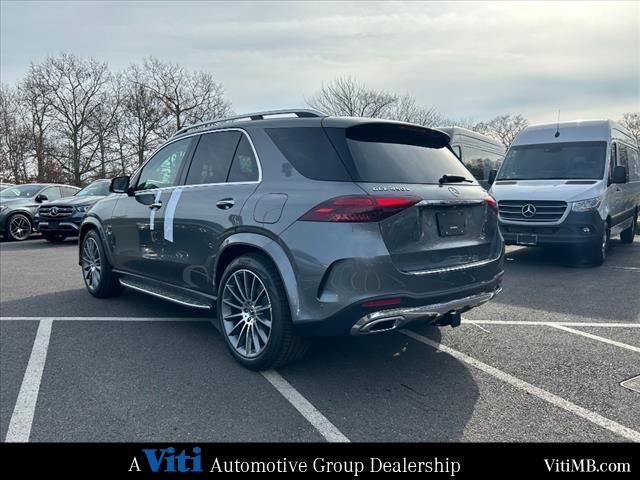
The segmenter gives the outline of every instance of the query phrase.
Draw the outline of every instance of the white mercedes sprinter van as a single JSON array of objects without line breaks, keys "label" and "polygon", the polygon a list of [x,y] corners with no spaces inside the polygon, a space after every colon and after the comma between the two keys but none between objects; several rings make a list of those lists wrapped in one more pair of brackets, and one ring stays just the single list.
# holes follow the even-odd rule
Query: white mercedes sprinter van
[{"label": "white mercedes sprinter van", "polygon": [[500,227],[507,244],[530,245],[572,245],[596,264],[602,264],[606,257],[610,238],[619,234],[623,243],[631,243],[634,237],[640,202],[640,164],[638,144],[627,129],[609,120],[589,121],[577,121],[531,126],[524,129],[513,142],[500,169],[496,175],[490,191],[498,202]]},{"label": "white mercedes sprinter van", "polygon": [[454,152],[476,179],[487,190],[490,186],[489,182],[490,172],[499,168],[505,156],[505,148],[502,143],[482,134],[457,126],[451,127],[436,127],[450,136],[450,144]]}]

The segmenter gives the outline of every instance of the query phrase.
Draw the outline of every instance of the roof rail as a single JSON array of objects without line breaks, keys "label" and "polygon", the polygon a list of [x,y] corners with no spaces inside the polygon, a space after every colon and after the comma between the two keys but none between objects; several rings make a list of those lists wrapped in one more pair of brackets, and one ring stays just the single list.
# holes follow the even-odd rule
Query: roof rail
[{"label": "roof rail", "polygon": [[325,117],[327,115],[315,110],[307,109],[297,109],[293,110],[283,109],[279,110],[264,111],[245,114],[217,119],[209,120],[186,126],[178,130],[174,133],[173,137],[185,133],[190,130],[199,129],[213,125],[232,121],[245,119],[250,120],[261,120],[268,116],[291,114],[295,115],[300,118]]}]

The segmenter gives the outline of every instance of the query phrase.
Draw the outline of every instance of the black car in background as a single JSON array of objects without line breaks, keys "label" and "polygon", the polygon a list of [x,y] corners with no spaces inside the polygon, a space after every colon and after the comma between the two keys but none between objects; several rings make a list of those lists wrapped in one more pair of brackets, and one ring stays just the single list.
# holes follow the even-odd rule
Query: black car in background
[{"label": "black car in background", "polygon": [[44,183],[33,183],[13,186],[0,190],[0,234],[6,239],[17,241],[25,240],[32,234],[34,227],[34,217],[38,208],[43,202],[56,200],[73,195],[81,189],[73,186]]},{"label": "black car in background", "polygon": [[80,225],[88,210],[97,202],[109,194],[110,180],[97,180],[76,193],[71,197],[67,197],[45,203],[40,206],[35,216],[36,227],[42,234],[45,239],[52,242],[62,242],[68,237],[78,235]]}]

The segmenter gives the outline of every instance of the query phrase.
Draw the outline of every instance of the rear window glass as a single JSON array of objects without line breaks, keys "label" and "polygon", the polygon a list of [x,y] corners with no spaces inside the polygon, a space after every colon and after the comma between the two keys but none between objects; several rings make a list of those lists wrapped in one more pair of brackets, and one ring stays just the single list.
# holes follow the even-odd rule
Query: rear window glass
[{"label": "rear window glass", "polygon": [[323,129],[319,127],[294,127],[292,128],[275,128],[265,129],[271,139],[280,151],[299,173],[308,178],[315,180],[338,181],[351,181],[350,177]]},{"label": "rear window glass", "polygon": [[355,181],[382,183],[410,183],[437,184],[439,179],[445,174],[463,176],[468,179],[474,179],[471,174],[447,146],[449,138],[441,132],[403,125],[377,123],[375,124],[362,124],[346,129],[342,135],[335,131],[330,134],[333,141],[338,143],[345,142],[347,148],[338,149],[346,157],[345,161]]}]

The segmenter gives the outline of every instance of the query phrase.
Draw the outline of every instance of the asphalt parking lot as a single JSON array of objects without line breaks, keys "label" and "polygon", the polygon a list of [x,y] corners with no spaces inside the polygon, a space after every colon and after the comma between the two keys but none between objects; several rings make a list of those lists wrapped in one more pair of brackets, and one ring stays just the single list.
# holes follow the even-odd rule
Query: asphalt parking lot
[{"label": "asphalt parking lot", "polygon": [[466,314],[461,328],[427,328],[357,339],[348,338],[319,342],[302,362],[274,371],[259,373],[244,370],[227,354],[223,341],[204,314],[130,291],[115,299],[98,300],[86,293],[76,261],[77,243],[52,244],[37,238],[21,243],[0,242],[0,432],[2,439],[18,441],[463,441],[494,442],[527,441],[640,441],[640,382],[621,383],[640,374],[640,239],[628,246],[614,240],[610,259],[598,269],[574,264],[565,252],[509,247],[503,293],[494,301]]}]

